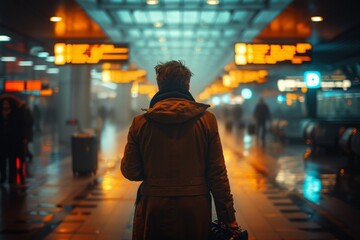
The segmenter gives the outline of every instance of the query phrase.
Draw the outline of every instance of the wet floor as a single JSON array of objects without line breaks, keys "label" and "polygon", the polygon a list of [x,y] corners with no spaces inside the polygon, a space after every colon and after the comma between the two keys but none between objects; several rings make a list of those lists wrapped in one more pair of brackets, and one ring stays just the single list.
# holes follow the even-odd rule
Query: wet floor
[{"label": "wet floor", "polygon": [[[250,232],[250,239],[357,239],[360,223],[359,214],[359,176],[355,170],[347,168],[347,159],[340,154],[334,153],[311,157],[305,144],[281,143],[268,134],[265,147],[257,141],[256,137],[240,130],[229,133],[224,131],[221,124],[219,124],[230,181],[235,200],[238,222]],[[16,184],[5,184],[1,186],[1,206],[0,239],[131,239],[133,204],[138,183],[128,181],[122,177],[118,169],[127,134],[127,126],[120,127],[110,123],[102,130],[99,145],[99,166],[96,175],[73,176],[71,168],[70,146],[66,144],[58,144],[56,134],[43,134],[37,137],[30,147],[34,155],[32,162],[27,163],[27,168],[25,182],[19,177]]]}]

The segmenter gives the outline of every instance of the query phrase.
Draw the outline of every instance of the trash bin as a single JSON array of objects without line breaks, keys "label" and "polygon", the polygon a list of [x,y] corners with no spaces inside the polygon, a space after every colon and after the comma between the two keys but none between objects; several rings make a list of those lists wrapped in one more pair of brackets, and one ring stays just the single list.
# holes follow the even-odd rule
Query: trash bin
[{"label": "trash bin", "polygon": [[97,152],[97,143],[96,136],[91,134],[85,133],[77,133],[72,135],[71,140],[72,165],[72,168],[74,175],[81,174],[92,174],[90,173],[96,174],[97,169],[98,165]]}]

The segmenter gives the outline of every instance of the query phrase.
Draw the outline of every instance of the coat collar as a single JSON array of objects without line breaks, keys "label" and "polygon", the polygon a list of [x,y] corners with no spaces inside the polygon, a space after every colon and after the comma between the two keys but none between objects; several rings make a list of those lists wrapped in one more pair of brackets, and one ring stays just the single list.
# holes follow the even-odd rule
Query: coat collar
[{"label": "coat collar", "polygon": [[180,89],[162,89],[157,92],[151,100],[150,102],[150,106],[149,107],[151,108],[158,102],[165,99],[170,98],[181,98],[196,102],[195,101],[195,100],[191,94],[188,90]]}]

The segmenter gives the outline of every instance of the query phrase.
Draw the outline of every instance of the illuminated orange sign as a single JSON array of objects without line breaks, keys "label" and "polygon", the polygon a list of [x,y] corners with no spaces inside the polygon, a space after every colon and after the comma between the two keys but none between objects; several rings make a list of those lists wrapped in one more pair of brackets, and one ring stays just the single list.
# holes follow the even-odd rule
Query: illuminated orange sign
[{"label": "illuminated orange sign", "polygon": [[139,86],[138,90],[139,94],[146,94],[150,97],[152,97],[157,91],[157,86],[149,84],[139,84]]},{"label": "illuminated orange sign", "polygon": [[25,82],[23,81],[6,81],[4,86],[5,92],[20,92],[25,90]]},{"label": "illuminated orange sign", "polygon": [[127,83],[136,80],[138,81],[142,79],[146,76],[147,72],[144,70],[103,70],[102,73],[102,81],[105,82],[125,83]]},{"label": "illuminated orange sign", "polygon": [[263,83],[267,81],[267,79],[268,71],[264,70],[255,71],[247,70],[230,70],[228,74],[224,75],[222,78],[222,82],[225,87],[236,88],[241,83],[247,83],[254,82]]},{"label": "illuminated orange sign", "polygon": [[29,91],[37,91],[41,90],[42,86],[42,84],[41,80],[29,80],[31,81],[26,81],[26,90]]},{"label": "illuminated orange sign", "polygon": [[235,65],[260,64],[272,64],[283,63],[300,64],[311,61],[310,52],[312,48],[311,44],[307,43],[287,44],[257,44],[235,43]]},{"label": "illuminated orange sign", "polygon": [[96,64],[102,61],[117,61],[126,62],[129,58],[129,48],[125,45],[118,46],[111,44],[74,44],[56,43],[54,47],[54,62],[56,65],[73,64]]},{"label": "illuminated orange sign", "polygon": [[50,89],[45,89],[40,91],[40,95],[43,96],[52,96],[53,94],[53,90],[49,88]]}]

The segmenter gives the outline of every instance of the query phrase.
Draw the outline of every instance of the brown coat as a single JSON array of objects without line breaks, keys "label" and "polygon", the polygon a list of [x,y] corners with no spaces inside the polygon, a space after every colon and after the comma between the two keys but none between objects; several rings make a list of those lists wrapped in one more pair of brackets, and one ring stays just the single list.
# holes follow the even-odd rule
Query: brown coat
[{"label": "brown coat", "polygon": [[214,199],[218,219],[226,223],[235,220],[232,196],[230,190],[228,178],[215,116],[206,109],[210,106],[181,98],[168,98],[158,102],[144,114],[135,117],[129,130],[127,142],[121,165],[121,171],[126,178],[133,181],[143,181],[139,190],[140,198],[136,205],[134,221],[134,239],[207,239],[211,217],[211,204],[210,191]]}]

